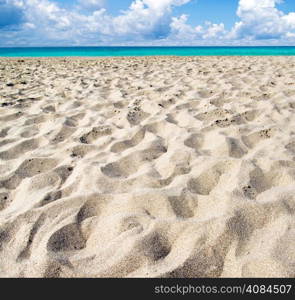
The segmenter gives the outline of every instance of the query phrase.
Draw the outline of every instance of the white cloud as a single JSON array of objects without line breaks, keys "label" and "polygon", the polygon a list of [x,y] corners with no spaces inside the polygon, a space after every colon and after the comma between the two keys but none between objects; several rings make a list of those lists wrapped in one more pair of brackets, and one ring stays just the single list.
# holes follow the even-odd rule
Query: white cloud
[{"label": "white cloud", "polygon": [[47,0],[11,0],[13,4],[19,7],[23,10],[23,13],[27,22],[33,24],[43,26],[38,28],[44,30],[52,29],[50,25],[57,28],[61,28],[65,27],[70,26],[70,15],[65,11],[67,10],[62,9],[54,3]]},{"label": "white cloud", "polygon": [[292,30],[295,30],[295,13],[293,12],[292,12],[288,14],[283,16],[282,19],[285,22],[286,26]]},{"label": "white cloud", "polygon": [[[91,37],[91,32],[89,32],[90,25],[96,21],[101,26],[98,29],[104,25],[97,21],[100,15],[99,10],[95,10],[90,16],[84,15],[75,9],[69,10],[62,8],[56,3],[52,2],[49,0],[5,0],[12,6],[21,10],[24,22],[20,27],[18,33],[10,34],[0,31],[0,39],[4,45],[4,43],[11,43],[11,36],[14,36],[14,40],[16,44],[24,45],[65,44],[69,43],[73,44],[78,43],[81,41],[85,42],[87,36]],[[99,35],[95,38],[99,41]],[[104,11],[102,8],[102,14],[103,16]],[[102,17],[100,21],[104,21]]]},{"label": "white cloud", "polygon": [[69,41],[84,42],[88,35],[90,40],[95,38],[95,33],[97,42],[106,41],[113,39],[120,41],[132,39],[133,40],[143,41],[147,39],[159,39],[167,37],[170,31],[171,14],[173,7],[182,5],[192,0],[134,0],[128,9],[119,15],[114,17],[108,14],[104,8],[101,8],[102,0],[82,0],[78,3],[85,8],[92,9],[91,13],[85,14],[79,9],[74,8],[70,10],[63,9],[59,5],[48,0],[5,0],[16,6],[21,7],[25,18],[25,22],[22,28],[24,35],[32,35],[40,37],[40,42],[46,37],[47,39],[55,42],[69,40]]},{"label": "white cloud", "polygon": [[211,22],[207,22],[206,25],[208,26],[206,31],[204,35],[203,36],[204,39],[213,38],[223,38],[223,36],[226,32],[225,28],[223,23],[217,24],[212,24]]},{"label": "white cloud", "polygon": [[240,21],[236,23],[231,32],[228,38],[237,39],[241,39],[246,38],[255,40],[256,39],[280,39],[290,35],[295,28],[295,14],[293,13],[285,14],[276,8],[276,4],[284,2],[281,0],[240,0],[237,12],[237,14],[240,18]]},{"label": "white cloud", "polygon": [[267,8],[274,8],[276,4],[277,3],[281,3],[284,1],[280,0],[241,0],[239,1],[238,14],[243,10],[248,11],[246,10],[250,11],[262,8],[264,9]]},{"label": "white cloud", "polygon": [[98,10],[104,6],[105,2],[105,0],[79,0],[78,2],[80,6],[86,9],[91,10]]},{"label": "white cloud", "polygon": [[222,39],[226,33],[226,31],[223,23],[217,24],[209,22],[210,21],[205,22],[204,26],[199,25],[195,27],[191,26],[192,25],[187,24],[188,19],[188,15],[181,15],[180,17],[176,17],[172,18],[171,27],[172,31],[171,34],[170,39],[173,38],[177,40],[181,40],[190,44],[191,41],[198,40]]},{"label": "white cloud", "polygon": [[202,32],[202,27],[200,26],[199,31],[191,26],[187,24],[188,17],[189,16],[184,14],[179,17],[173,17],[170,25],[171,29],[171,34],[174,38],[179,40],[182,39],[184,40],[195,39],[198,34]]},{"label": "white cloud", "polygon": [[169,34],[171,18],[171,13],[174,6],[178,6],[182,5],[191,1],[192,0],[134,0],[131,4],[128,10],[121,15],[113,19],[114,31],[115,34],[124,35],[132,34],[136,36],[141,36],[144,38],[163,38]]},{"label": "white cloud", "polygon": [[198,25],[198,20],[194,20],[195,26],[190,25],[189,16],[185,14],[178,16],[173,16],[173,9],[177,6],[184,5],[192,0],[133,0],[128,9],[117,16],[110,15],[103,7],[105,0],[78,0],[78,6],[73,4],[69,9],[62,8],[58,3],[47,0],[0,0],[0,16],[2,3],[10,9],[15,9],[18,13],[18,31],[13,27],[10,32],[7,28],[1,31],[1,23],[5,27],[5,22],[10,26],[11,20],[0,22],[0,45],[15,43],[26,45],[33,45],[40,44],[55,45],[126,44],[185,44],[189,45],[194,44],[253,44],[263,41],[270,43],[281,43],[286,42],[291,43],[295,41],[295,12],[285,14],[276,7],[283,0],[240,0],[237,9],[237,15],[240,19],[231,30],[226,30],[224,23],[216,24],[209,21]]}]

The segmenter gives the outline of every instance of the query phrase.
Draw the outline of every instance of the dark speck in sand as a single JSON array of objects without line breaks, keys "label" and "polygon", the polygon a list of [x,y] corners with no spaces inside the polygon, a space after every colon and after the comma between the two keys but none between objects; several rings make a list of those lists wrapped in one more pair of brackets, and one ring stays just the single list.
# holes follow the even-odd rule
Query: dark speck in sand
[{"label": "dark speck in sand", "polygon": [[82,136],[80,139],[80,142],[86,144],[88,144],[86,137]]},{"label": "dark speck in sand", "polygon": [[11,106],[15,104],[12,102],[4,102],[0,105],[3,107]]},{"label": "dark speck in sand", "polygon": [[13,87],[15,85],[12,83],[7,83],[6,85],[9,87]]}]

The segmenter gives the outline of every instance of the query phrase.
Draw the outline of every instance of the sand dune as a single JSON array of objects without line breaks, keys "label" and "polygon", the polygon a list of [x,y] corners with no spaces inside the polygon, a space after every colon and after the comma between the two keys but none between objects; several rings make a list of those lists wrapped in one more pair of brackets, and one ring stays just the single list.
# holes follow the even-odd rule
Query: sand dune
[{"label": "sand dune", "polygon": [[0,277],[295,277],[295,57],[147,57],[122,59],[118,58],[77,59],[73,58],[31,59],[0,59]]}]

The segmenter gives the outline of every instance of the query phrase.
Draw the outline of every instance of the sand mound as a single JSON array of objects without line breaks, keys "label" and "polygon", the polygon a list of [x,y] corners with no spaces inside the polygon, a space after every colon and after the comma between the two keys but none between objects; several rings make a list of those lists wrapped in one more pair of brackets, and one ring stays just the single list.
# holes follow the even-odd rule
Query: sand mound
[{"label": "sand mound", "polygon": [[295,77],[295,59],[291,57],[249,57],[157,58],[148,57],[121,59],[1,59],[0,67],[0,277],[263,277],[293,277],[295,273]]}]

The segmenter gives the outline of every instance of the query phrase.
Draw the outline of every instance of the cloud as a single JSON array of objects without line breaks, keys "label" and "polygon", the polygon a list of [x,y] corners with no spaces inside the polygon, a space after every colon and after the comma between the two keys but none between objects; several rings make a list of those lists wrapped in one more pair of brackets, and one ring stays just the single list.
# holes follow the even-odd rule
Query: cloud
[{"label": "cloud", "polygon": [[223,23],[217,24],[213,24],[210,22],[206,22],[207,28],[203,36],[204,39],[217,38],[221,39],[223,38],[225,33],[226,33],[225,27]]},{"label": "cloud", "polygon": [[137,0],[132,2],[128,10],[121,15],[113,19],[114,30],[114,34],[123,35],[133,35],[133,37],[142,38],[154,39],[162,38],[166,37],[170,32],[171,13],[174,6],[180,6],[192,0]]},{"label": "cloud", "polygon": [[241,39],[246,38],[254,40],[267,39],[279,39],[292,36],[292,34],[295,28],[295,13],[284,14],[283,12],[276,8],[276,4],[282,3],[282,0],[240,0],[237,11],[240,21],[236,23],[231,32],[229,37],[233,39]]},{"label": "cloud", "polygon": [[215,40],[224,38],[226,32],[225,27],[223,23],[217,24],[207,21],[203,26],[201,25],[194,27],[188,24],[187,23],[188,19],[188,15],[182,15],[179,17],[173,17],[170,25],[171,29],[170,41],[174,40],[181,41],[185,43],[189,44],[193,41],[198,41],[200,44],[200,40],[205,40],[209,43],[209,40]]},{"label": "cloud", "polygon": [[227,31],[223,23],[217,24],[208,21],[203,25],[199,25],[194,28],[186,22],[188,21],[188,15],[183,15],[179,17],[174,17],[171,24],[172,32],[175,39],[186,41],[193,40],[200,44],[203,43],[199,41],[205,41],[209,44],[219,43],[220,44],[248,44],[248,41],[252,41],[253,44],[259,44],[259,41],[277,40],[279,42],[286,42],[294,40],[295,28],[295,13],[293,12],[285,14],[276,8],[276,5],[283,2],[283,0],[240,0],[238,4],[237,15],[240,19],[231,30]]},{"label": "cloud", "polygon": [[128,8],[116,16],[110,15],[104,7],[105,0],[79,0],[73,1],[71,6],[66,8],[55,2],[48,0],[0,0],[0,45],[19,45],[24,46],[41,45],[112,45],[116,44],[135,45],[141,44],[160,45],[172,44],[183,45],[192,45],[196,44],[203,45],[229,44],[236,45],[240,44],[279,43],[295,43],[295,12],[285,14],[276,7],[283,0],[239,0],[237,11],[239,19],[231,29],[227,30],[222,22],[218,24],[208,21],[202,24],[198,24],[198,20],[193,20],[198,26],[191,26],[189,16],[183,13],[179,16],[174,15],[175,7],[184,5],[192,0],[133,0]]},{"label": "cloud", "polygon": [[[21,11],[22,21],[16,33],[0,31],[0,39],[5,44],[10,44],[14,43],[20,45],[43,45],[75,43],[79,43],[79,37],[86,32],[89,21],[87,16],[79,13],[79,11],[63,9],[57,4],[48,0],[6,0],[12,8],[17,9]],[[97,16],[97,11],[94,11],[93,16]]]},{"label": "cloud", "polygon": [[181,40],[190,40],[194,39],[198,36],[199,37],[201,37],[200,33],[202,32],[202,28],[200,25],[197,29],[187,24],[188,19],[188,15],[183,14],[179,17],[173,17],[170,25],[171,31],[171,35],[174,39]]},{"label": "cloud", "polygon": [[105,0],[78,0],[78,4],[81,5],[79,6],[86,9],[92,11],[98,10],[104,6],[105,2]]},{"label": "cloud", "polygon": [[238,45],[260,45],[267,44],[271,45],[280,44],[294,44],[295,40],[295,12],[285,14],[277,8],[277,4],[283,3],[283,0],[238,0],[237,16],[241,19],[230,30],[226,30],[223,23],[217,24],[207,21],[204,25],[200,25],[193,27],[188,24],[188,16],[184,15],[177,17],[173,17],[170,26],[172,31],[168,40],[178,42],[182,41],[183,44],[204,44],[204,42],[211,45],[217,44]]},{"label": "cloud", "polygon": [[55,3],[48,0],[12,0],[14,6],[21,7],[25,22],[21,30],[22,36],[28,36],[32,35],[40,37],[40,42],[46,37],[49,43],[51,42],[58,43],[68,41],[75,44],[85,43],[87,38],[91,42],[101,42],[115,40],[119,42],[131,40],[136,41],[141,41],[166,38],[170,32],[171,15],[173,7],[183,5],[192,0],[134,0],[126,11],[115,17],[108,14],[105,9],[101,7],[104,1],[96,0],[79,1],[79,5],[92,10],[91,13],[84,14],[81,10],[74,7],[70,10],[63,9]]}]

